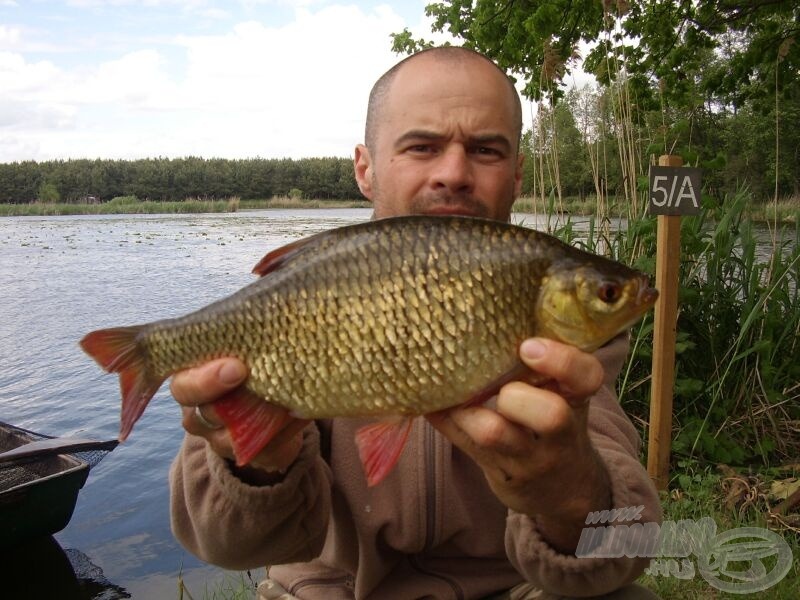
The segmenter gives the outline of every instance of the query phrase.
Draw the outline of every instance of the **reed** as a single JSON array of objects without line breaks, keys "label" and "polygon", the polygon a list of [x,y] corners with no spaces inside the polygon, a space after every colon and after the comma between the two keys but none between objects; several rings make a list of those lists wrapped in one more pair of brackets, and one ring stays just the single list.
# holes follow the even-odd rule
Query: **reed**
[{"label": "reed", "polygon": [[[694,457],[731,464],[759,463],[768,466],[800,454],[800,322],[800,224],[772,224],[768,240],[759,239],[748,216],[749,194],[744,190],[718,205],[704,208],[700,216],[683,218],[682,224],[674,406],[673,456]],[[653,274],[656,251],[656,220],[647,216],[607,233],[594,226],[595,218],[591,218],[588,236],[578,235],[569,219],[553,233],[568,242],[608,256]],[[620,398],[646,438],[649,412],[653,319],[649,314],[633,331],[631,358],[621,378]]]},{"label": "reed", "polygon": [[112,200],[106,203],[100,204],[40,203],[20,204],[0,204],[0,216],[52,216],[75,215],[130,214],[174,214],[235,212],[238,208],[238,199],[233,198],[222,200],[189,199],[179,202],[139,201],[118,201]]},{"label": "reed", "polygon": [[329,200],[296,198],[276,196],[269,199],[244,200],[240,204],[241,210],[268,209],[307,209],[312,208],[316,209],[321,208],[368,208],[372,206],[368,201],[356,199],[350,200]]}]

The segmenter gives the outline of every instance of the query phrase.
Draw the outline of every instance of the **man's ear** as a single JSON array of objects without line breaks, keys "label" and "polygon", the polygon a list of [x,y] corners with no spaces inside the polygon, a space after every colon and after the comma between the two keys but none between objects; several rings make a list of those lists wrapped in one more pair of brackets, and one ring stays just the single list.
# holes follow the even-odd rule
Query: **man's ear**
[{"label": "man's ear", "polygon": [[368,200],[372,201],[372,178],[373,172],[372,165],[372,161],[369,150],[364,144],[358,144],[355,149],[354,162],[355,177],[359,188],[361,192]]}]

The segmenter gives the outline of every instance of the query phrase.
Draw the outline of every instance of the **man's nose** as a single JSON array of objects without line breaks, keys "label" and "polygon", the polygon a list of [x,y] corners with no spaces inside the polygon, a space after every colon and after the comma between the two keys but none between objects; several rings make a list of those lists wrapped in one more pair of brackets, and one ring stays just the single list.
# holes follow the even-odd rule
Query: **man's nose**
[{"label": "man's nose", "polygon": [[469,155],[464,147],[456,144],[446,148],[436,162],[432,176],[432,184],[437,188],[445,188],[451,192],[472,192],[474,185],[474,176]]}]

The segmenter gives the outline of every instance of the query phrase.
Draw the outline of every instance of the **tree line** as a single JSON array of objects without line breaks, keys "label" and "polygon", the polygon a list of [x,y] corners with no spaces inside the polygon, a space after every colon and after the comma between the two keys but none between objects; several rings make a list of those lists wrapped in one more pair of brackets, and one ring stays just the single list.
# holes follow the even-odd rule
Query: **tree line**
[{"label": "tree line", "polygon": [[[718,201],[745,188],[755,201],[779,197],[800,197],[800,86],[795,86],[790,101],[782,102],[777,113],[774,105],[758,108],[751,101],[736,110],[726,110],[709,103],[698,104],[688,114],[672,110],[667,120],[660,110],[642,111],[633,119],[620,85],[609,88],[590,87],[573,88],[554,104],[541,103],[532,128],[523,135],[522,148],[526,155],[523,191],[530,196],[538,183],[545,195],[558,188],[562,196],[569,197],[593,195],[599,192],[610,197],[623,196],[627,177],[635,177],[639,192],[647,188],[647,166],[652,158],[664,154],[679,154],[687,165],[703,168],[703,184],[706,194]],[[620,144],[626,139],[634,141],[626,148]],[[634,172],[627,168],[631,162],[635,163]]]},{"label": "tree line", "polygon": [[266,199],[274,197],[289,196],[319,199],[352,199],[361,197],[354,178],[352,159],[335,157],[295,159],[233,159],[187,157],[183,158],[153,158],[134,160],[82,159],[46,161],[41,162],[29,161],[0,164],[0,203],[27,203],[33,201],[64,202],[107,201],[115,197],[128,196],[160,201],[180,201],[190,198],[226,198],[235,196],[245,199]]}]

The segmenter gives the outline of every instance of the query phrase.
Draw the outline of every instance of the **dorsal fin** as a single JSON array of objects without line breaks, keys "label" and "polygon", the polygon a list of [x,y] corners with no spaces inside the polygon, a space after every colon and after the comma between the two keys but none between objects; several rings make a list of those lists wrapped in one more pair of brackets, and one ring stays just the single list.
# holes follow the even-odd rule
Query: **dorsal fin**
[{"label": "dorsal fin", "polygon": [[262,277],[273,271],[277,270],[308,243],[311,238],[304,238],[280,247],[267,253],[253,268],[252,273]]}]

